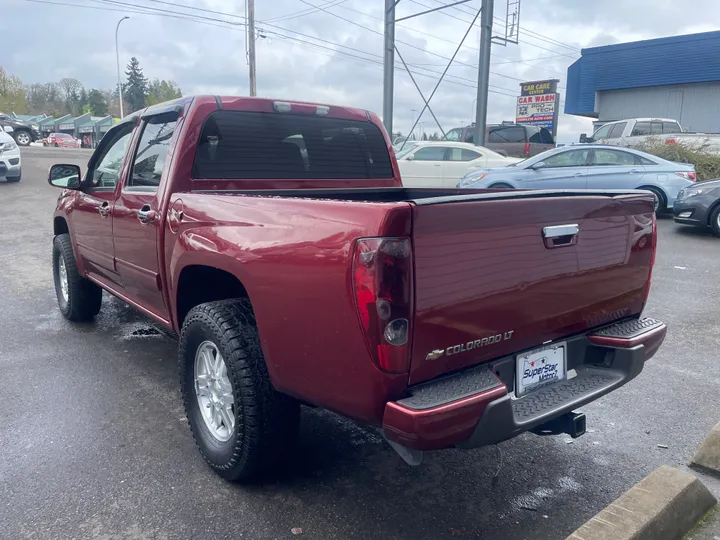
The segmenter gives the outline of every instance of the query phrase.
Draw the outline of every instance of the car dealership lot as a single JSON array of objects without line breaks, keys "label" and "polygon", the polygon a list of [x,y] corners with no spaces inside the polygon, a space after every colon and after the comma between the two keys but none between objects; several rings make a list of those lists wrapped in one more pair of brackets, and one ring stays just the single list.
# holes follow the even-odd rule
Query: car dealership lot
[{"label": "car dealership lot", "polygon": [[292,528],[302,528],[302,537],[324,539],[347,538],[562,538],[660,463],[683,467],[713,424],[719,421],[720,371],[717,366],[720,338],[719,279],[720,241],[705,231],[676,226],[670,219],[661,220],[658,254],[647,315],[662,318],[669,326],[668,339],[640,376],[625,387],[582,409],[588,416],[588,433],[580,438],[523,436],[495,447],[429,454],[421,467],[407,468],[377,433],[321,410],[304,410],[299,447],[287,470],[265,485],[229,486],[209,469],[194,447],[178,393],[175,342],[119,301],[105,297],[103,311],[94,325],[71,325],[57,311],[49,262],[54,202],[59,192],[45,183],[48,165],[58,162],[85,164],[91,152],[71,149],[23,148],[23,180],[18,184],[0,184],[0,264],[4,281],[0,291],[0,376],[5,388],[0,408],[0,492],[7,494],[0,506],[0,529],[9,537],[187,538],[207,534],[220,538],[290,538]]}]

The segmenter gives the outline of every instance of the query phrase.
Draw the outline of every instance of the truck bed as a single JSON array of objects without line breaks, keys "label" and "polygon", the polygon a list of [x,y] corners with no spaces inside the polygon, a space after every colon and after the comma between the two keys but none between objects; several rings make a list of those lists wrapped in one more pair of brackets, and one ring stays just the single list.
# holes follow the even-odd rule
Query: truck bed
[{"label": "truck bed", "polygon": [[408,202],[419,206],[469,201],[546,198],[578,196],[586,196],[615,197],[624,195],[637,196],[645,193],[637,190],[519,190],[497,189],[480,189],[410,188],[398,187],[396,188],[370,188],[304,189],[238,190],[193,190],[194,193],[292,198],[337,200],[357,202],[391,203]]}]

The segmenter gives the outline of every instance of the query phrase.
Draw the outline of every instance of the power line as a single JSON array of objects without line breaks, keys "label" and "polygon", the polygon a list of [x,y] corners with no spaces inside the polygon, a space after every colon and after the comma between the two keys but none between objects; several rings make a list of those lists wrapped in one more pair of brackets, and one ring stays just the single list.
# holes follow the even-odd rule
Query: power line
[{"label": "power line", "polygon": [[[158,8],[149,8],[133,5],[149,11],[130,10],[123,8],[122,10],[110,7],[92,6],[45,0],[24,0],[28,2],[115,12],[127,12],[173,18],[234,30],[245,26],[245,25],[217,19],[211,19],[209,23],[206,16],[197,21],[196,15],[181,16],[182,14],[167,13],[167,10],[158,10]],[[350,53],[344,51],[303,40],[299,38],[267,29],[266,33],[295,42],[299,45],[330,52],[377,65],[382,66],[381,61]],[[477,85],[466,84],[466,82],[474,83],[472,79],[456,76],[449,76],[448,83],[474,89]],[[411,64],[416,69],[421,69],[429,73],[413,71],[414,75],[433,78],[441,73]],[[311,36],[305,36],[311,39],[319,40],[339,47],[343,47],[364,54],[381,58],[377,55]],[[491,89],[490,92],[507,97],[514,97],[516,95],[504,92],[513,92],[513,90],[491,85],[495,90]],[[125,4],[114,0],[89,0],[111,4]],[[398,67],[398,71],[404,73],[404,70]]]},{"label": "power line", "polygon": [[[278,22],[285,21],[305,16],[318,11],[318,9],[304,9],[288,15],[267,19],[263,22]],[[349,0],[329,0],[324,3],[322,7],[331,7],[339,5],[348,1]]]},{"label": "power line", "polygon": [[[401,23],[396,23],[397,26],[400,26],[409,31],[430,37],[437,40],[452,44],[456,44],[456,42],[443,38],[434,34],[417,29]],[[539,66],[534,66],[528,63],[539,59],[516,60],[501,56],[494,52],[490,55],[507,61],[508,62],[495,62],[496,65],[509,64],[524,64],[537,69]],[[345,6],[337,6],[341,9],[359,14],[383,22],[382,18]],[[466,43],[463,47],[479,53],[479,48]],[[567,57],[566,53],[560,53],[555,55],[547,57],[541,59],[560,57]],[[564,77],[565,75],[545,69],[547,73]],[[444,64],[439,65],[438,66],[444,67]],[[470,66],[475,69],[477,66]],[[491,72],[493,75],[498,73]],[[524,42],[530,45],[534,44]],[[469,23],[468,20],[463,22]],[[522,82],[519,78],[518,82]]]},{"label": "power line", "polygon": [[[523,32],[532,36],[538,36],[534,39],[538,39],[554,45],[563,47],[576,52],[580,52],[579,48],[567,44],[545,35],[526,29]],[[475,14],[462,8],[466,6],[449,6],[450,8],[469,15],[473,15]],[[500,17],[494,17],[494,19],[505,23],[506,21]],[[446,5],[440,0],[432,0],[435,2],[442,5]],[[409,0],[415,3],[414,0]]]}]

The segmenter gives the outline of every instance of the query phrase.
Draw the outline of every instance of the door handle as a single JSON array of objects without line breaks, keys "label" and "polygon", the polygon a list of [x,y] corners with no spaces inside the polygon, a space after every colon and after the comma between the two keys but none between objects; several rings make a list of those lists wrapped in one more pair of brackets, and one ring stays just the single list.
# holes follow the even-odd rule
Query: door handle
[{"label": "door handle", "polygon": [[156,217],[156,212],[151,209],[150,205],[146,205],[148,204],[142,206],[140,210],[138,210],[137,215],[138,218],[142,224],[147,224],[154,221]]},{"label": "door handle", "polygon": [[584,173],[580,172],[574,174],[575,177],[580,177],[585,175]]},{"label": "door handle", "polygon": [[640,170],[636,169],[631,169],[630,171],[629,169],[629,174],[637,174],[641,172]]},{"label": "door handle", "polygon": [[98,211],[100,215],[104,218],[108,217],[110,213],[110,209],[109,204],[108,202],[103,202],[102,204],[98,206]]}]

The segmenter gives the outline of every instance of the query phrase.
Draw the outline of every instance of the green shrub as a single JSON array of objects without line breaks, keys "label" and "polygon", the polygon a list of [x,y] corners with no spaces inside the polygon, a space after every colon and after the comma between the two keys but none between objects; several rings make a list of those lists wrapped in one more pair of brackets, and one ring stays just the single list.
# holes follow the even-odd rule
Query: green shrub
[{"label": "green shrub", "polygon": [[700,147],[696,147],[680,144],[664,144],[664,142],[651,140],[644,144],[636,147],[639,150],[644,151],[669,161],[685,163],[691,164],[695,166],[698,181],[702,181],[720,178],[720,155],[709,152],[705,149]]}]

